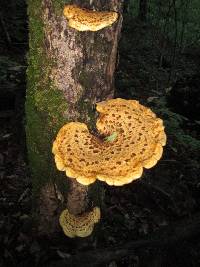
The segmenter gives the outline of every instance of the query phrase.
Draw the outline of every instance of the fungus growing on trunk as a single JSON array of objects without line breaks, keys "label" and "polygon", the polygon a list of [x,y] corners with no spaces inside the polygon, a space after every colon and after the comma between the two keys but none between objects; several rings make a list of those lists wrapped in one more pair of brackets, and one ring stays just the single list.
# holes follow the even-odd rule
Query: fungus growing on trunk
[{"label": "fungus growing on trunk", "polygon": [[[163,152],[163,147],[166,143],[166,137],[162,120],[158,118],[150,109],[142,105],[137,101],[133,100],[126,100],[118,98],[97,103],[97,110],[100,114],[96,124],[97,129],[103,138],[96,137],[90,133],[85,123],[73,122],[68,123],[61,128],[54,142],[52,151],[55,156],[56,167],[60,170],[65,171],[67,176],[75,179],[80,183],[84,185],[88,185],[92,183],[97,179],[105,182],[110,185],[121,186],[129,183],[142,176],[143,168],[150,168],[154,166],[161,157]],[[104,138],[114,135],[114,138]]]},{"label": "fungus growing on trunk", "polygon": [[89,236],[92,232],[95,224],[96,223],[100,220],[100,210],[98,207],[94,207],[92,211],[84,213],[84,214],[77,216],[70,214],[68,210],[66,209],[61,213],[59,221],[62,228],[66,236],[71,237],[69,238],[80,237],[85,237]]},{"label": "fungus growing on trunk", "polygon": [[79,31],[97,31],[103,28],[107,27],[111,25],[116,21],[118,17],[118,13],[113,11],[102,11],[100,12],[78,7],[79,6],[73,5],[65,5],[63,13],[64,15],[68,20],[68,25],[73,28]]}]

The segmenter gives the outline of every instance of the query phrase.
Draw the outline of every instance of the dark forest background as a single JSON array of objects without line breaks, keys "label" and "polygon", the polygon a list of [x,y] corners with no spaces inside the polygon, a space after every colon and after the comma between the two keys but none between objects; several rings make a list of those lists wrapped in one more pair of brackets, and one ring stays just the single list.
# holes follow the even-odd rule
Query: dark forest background
[{"label": "dark forest background", "polygon": [[[200,0],[133,0],[125,2],[123,27],[119,47],[119,53],[116,77],[116,97],[139,100],[143,104],[150,107],[164,122],[166,129],[168,140],[163,157],[156,167],[150,170],[146,170],[143,178],[121,188],[104,185],[105,195],[105,212],[99,236],[88,246],[78,248],[74,241],[68,240],[61,232],[59,237],[46,238],[36,236],[34,229],[34,222],[31,212],[31,183],[26,153],[25,134],[25,123],[24,107],[26,84],[26,70],[28,46],[28,27],[27,8],[25,0],[0,0],[0,252],[0,266],[94,266],[99,262],[100,266],[165,267],[195,267],[200,266],[200,194],[199,163],[200,146]],[[78,264],[80,256],[85,259],[86,263]],[[91,265],[87,265],[87,261],[91,261],[92,256],[95,260]],[[105,263],[99,258],[106,258]]]}]

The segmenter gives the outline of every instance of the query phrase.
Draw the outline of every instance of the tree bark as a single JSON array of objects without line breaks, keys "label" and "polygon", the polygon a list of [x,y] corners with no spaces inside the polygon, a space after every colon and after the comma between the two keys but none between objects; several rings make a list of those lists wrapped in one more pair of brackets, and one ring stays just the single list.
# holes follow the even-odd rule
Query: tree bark
[{"label": "tree bark", "polygon": [[[26,124],[27,144],[29,160],[32,176],[34,197],[36,205],[38,217],[39,229],[41,233],[50,234],[54,232],[58,229],[58,218],[63,207],[67,207],[72,214],[81,214],[91,207],[90,196],[98,196],[92,201],[99,206],[98,195],[93,192],[99,192],[98,184],[90,186],[84,186],[77,183],[75,179],[67,179],[65,174],[56,170],[53,156],[51,152],[53,142],[59,129],[66,123],[70,121],[79,121],[87,123],[91,131],[94,127],[95,117],[95,103],[104,100],[112,98],[114,93],[114,81],[113,76],[115,69],[118,39],[120,34],[122,21],[121,16],[116,23],[109,27],[96,32],[80,32],[69,27],[67,21],[62,13],[64,5],[67,1],[57,0],[29,0],[28,4],[29,22],[29,42],[30,46],[27,75],[28,85],[26,103]],[[105,0],[83,1],[68,1],[83,7],[99,10],[114,10],[121,13],[123,0],[119,0],[103,1]]]}]

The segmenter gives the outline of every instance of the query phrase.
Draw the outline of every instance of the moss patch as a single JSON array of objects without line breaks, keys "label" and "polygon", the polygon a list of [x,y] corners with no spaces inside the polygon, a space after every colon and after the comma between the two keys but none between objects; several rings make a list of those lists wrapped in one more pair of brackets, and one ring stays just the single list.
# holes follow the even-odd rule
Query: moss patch
[{"label": "moss patch", "polygon": [[51,3],[53,4],[54,11],[55,9],[55,14],[58,16],[62,16],[64,7],[66,4],[70,4],[71,2],[71,0],[55,0]]},{"label": "moss patch", "polygon": [[62,92],[57,89],[53,89],[50,87],[51,88],[46,88],[43,90],[39,90],[35,92],[34,97],[34,101],[37,108],[39,112],[46,113],[47,115],[47,123],[50,128],[51,128],[53,133],[56,134],[59,129],[60,128],[67,122],[64,115],[67,109],[67,104]]},{"label": "moss patch", "polygon": [[28,4],[29,22],[30,48],[28,58],[27,80],[28,90],[27,88],[26,113],[26,117],[27,121],[26,126],[27,144],[30,167],[32,172],[33,190],[36,196],[39,192],[39,188],[49,182],[56,179],[64,174],[56,170],[53,156],[51,151],[52,149],[52,144],[59,129],[63,124],[67,122],[64,115],[67,110],[67,104],[62,92],[55,87],[50,80],[50,72],[54,63],[46,55],[44,47],[44,24],[42,20],[41,7],[41,0],[36,0],[32,1],[30,0]]},{"label": "moss patch", "polygon": [[83,69],[80,72],[79,77],[79,81],[82,86],[87,89],[89,89],[94,85],[95,79],[95,75],[97,74],[89,72],[88,72]]},{"label": "moss patch", "polygon": [[[63,117],[62,115],[58,121],[59,113],[54,113],[55,110],[53,109],[52,113],[48,111],[48,109],[45,110],[45,106],[42,106],[47,100],[43,94],[43,99],[39,101],[36,106],[36,102],[33,96],[29,96],[26,105],[26,110],[28,118],[26,128],[27,139],[27,143],[29,158],[30,165],[33,177],[33,188],[35,196],[39,192],[39,188],[52,180],[56,180],[59,176],[64,174],[57,171],[55,167],[54,157],[51,151],[52,147],[53,141],[59,128],[63,125]],[[41,107],[42,108],[38,108],[37,105]],[[56,116],[56,120],[54,119]]]}]

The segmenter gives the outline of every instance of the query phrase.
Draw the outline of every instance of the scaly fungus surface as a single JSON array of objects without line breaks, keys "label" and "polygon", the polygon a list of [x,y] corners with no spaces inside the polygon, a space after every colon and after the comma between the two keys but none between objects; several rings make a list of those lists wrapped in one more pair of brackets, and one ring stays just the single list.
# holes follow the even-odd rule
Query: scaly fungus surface
[{"label": "scaly fungus surface", "polygon": [[111,25],[116,21],[118,17],[118,13],[113,11],[102,11],[100,12],[78,7],[79,6],[73,5],[65,5],[63,13],[64,15],[68,20],[68,25],[73,28],[79,31],[97,31],[103,28],[107,27]]},{"label": "scaly fungus surface", "polygon": [[[96,124],[97,129],[103,138],[96,137],[89,132],[86,124],[77,122],[72,122],[68,123],[61,128],[54,142],[52,151],[55,156],[56,167],[61,171],[65,171],[67,176],[75,179],[80,183],[86,185],[93,183],[97,179],[105,182],[110,185],[120,186],[129,183],[142,176],[143,168],[149,169],[154,166],[161,157],[163,152],[163,147],[166,143],[166,135],[164,131],[163,121],[157,117],[150,109],[142,105],[137,101],[133,100],[126,100],[118,98],[97,103],[97,110],[100,114]],[[111,139],[105,139],[106,136],[111,136]]]},{"label": "scaly fungus surface", "polygon": [[71,237],[69,238],[78,237],[85,237],[89,236],[92,232],[95,224],[96,223],[100,220],[100,210],[98,207],[94,207],[92,211],[84,213],[84,214],[77,216],[70,214],[68,210],[66,209],[61,213],[59,221],[62,228],[66,236]]}]

